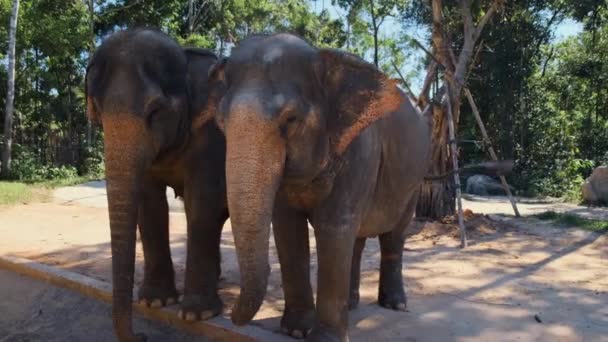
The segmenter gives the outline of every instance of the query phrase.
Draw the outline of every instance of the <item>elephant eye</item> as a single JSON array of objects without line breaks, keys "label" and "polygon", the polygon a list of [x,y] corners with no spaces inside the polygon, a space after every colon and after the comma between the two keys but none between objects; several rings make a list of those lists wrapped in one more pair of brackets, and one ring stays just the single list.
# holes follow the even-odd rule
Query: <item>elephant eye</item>
[{"label": "elephant eye", "polygon": [[288,124],[290,124],[296,121],[297,120],[297,116],[293,114],[292,114],[287,117],[286,122]]},{"label": "elephant eye", "polygon": [[156,117],[157,119],[159,112],[160,114],[160,109],[158,108],[154,108],[156,109],[151,110],[146,113],[146,120],[150,125],[154,120]]},{"label": "elephant eye", "polygon": [[280,115],[281,120],[284,124],[289,125],[295,122],[299,119],[301,111],[300,105],[297,100],[291,100],[284,105],[280,110]]},{"label": "elephant eye", "polygon": [[147,122],[150,123],[156,119],[162,111],[164,107],[164,101],[160,100],[155,100],[146,106],[145,112],[144,116]]}]

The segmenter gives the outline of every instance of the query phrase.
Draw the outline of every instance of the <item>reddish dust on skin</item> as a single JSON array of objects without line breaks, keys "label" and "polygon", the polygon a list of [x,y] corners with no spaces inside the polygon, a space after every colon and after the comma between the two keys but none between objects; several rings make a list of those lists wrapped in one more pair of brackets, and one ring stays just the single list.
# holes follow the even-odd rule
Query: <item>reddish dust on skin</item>
[{"label": "reddish dust on skin", "polygon": [[390,113],[398,109],[405,100],[396,85],[397,81],[389,79],[382,75],[380,91],[373,93],[371,98],[366,107],[359,116],[356,122],[341,133],[335,145],[336,152],[339,156],[344,152],[351,142],[366,128],[377,120]]},{"label": "reddish dust on skin", "polygon": [[272,213],[274,198],[285,156],[285,146],[274,123],[257,117],[255,110],[261,108],[251,108],[246,104],[232,108],[226,129],[227,151],[226,160],[227,194],[240,273],[241,294],[232,311],[232,321],[237,325],[243,325],[250,321],[259,309],[266,292],[267,281],[270,270],[268,258],[270,221]]},{"label": "reddish dust on skin", "polygon": [[[274,124],[255,117],[256,114],[250,114],[245,112],[250,108],[239,108],[230,112],[231,121],[227,126],[226,132],[227,148],[227,162],[242,168],[259,171],[254,174],[247,174],[249,180],[253,182],[252,186],[259,184],[270,184],[273,180],[282,170],[285,152],[284,144]],[[259,191],[253,191],[255,194]]]},{"label": "reddish dust on skin", "polygon": [[[267,127],[273,123],[266,123],[262,119],[236,118],[240,114],[232,111],[233,122],[229,123],[226,131],[227,151],[226,160],[227,168],[226,172],[228,185],[227,190],[228,198],[234,198],[239,205],[238,211],[249,211],[264,207],[264,203],[259,203],[265,200],[264,190],[255,188],[259,186],[270,186],[282,170],[284,157],[284,145],[279,134],[274,132]],[[251,186],[247,194],[241,191],[243,186]],[[241,208],[244,204],[249,208]],[[263,213],[263,215],[270,215],[270,213]],[[273,208],[267,208],[270,212]]]},{"label": "reddish dust on skin", "polygon": [[[111,167],[130,165],[139,152],[139,150],[143,148],[141,135],[145,133],[144,123],[140,120],[129,114],[111,114],[111,117],[107,117],[103,119],[105,154],[106,163],[111,162]],[[112,173],[112,167],[106,169]]]}]

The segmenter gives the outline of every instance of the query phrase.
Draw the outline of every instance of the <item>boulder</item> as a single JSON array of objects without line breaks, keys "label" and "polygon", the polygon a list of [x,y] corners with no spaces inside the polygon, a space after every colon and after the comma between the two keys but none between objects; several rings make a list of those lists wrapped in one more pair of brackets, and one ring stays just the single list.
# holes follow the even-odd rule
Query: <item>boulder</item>
[{"label": "boulder", "polygon": [[586,179],[582,186],[582,192],[583,198],[585,202],[594,204],[603,203],[605,204],[608,203],[608,166],[601,166],[594,169],[594,170],[590,177]]},{"label": "boulder", "polygon": [[501,195],[505,195],[505,192],[500,181],[486,175],[473,175],[467,179],[466,184],[466,188],[465,192],[469,194],[484,196]]}]

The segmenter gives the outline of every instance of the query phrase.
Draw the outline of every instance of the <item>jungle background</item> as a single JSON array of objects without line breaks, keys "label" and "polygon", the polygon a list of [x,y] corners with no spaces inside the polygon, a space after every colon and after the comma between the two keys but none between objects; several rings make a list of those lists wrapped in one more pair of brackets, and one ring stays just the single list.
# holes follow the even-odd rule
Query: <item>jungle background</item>
[{"label": "jungle background", "polygon": [[[248,34],[287,31],[301,35],[317,46],[339,48],[358,54],[396,78],[403,78],[414,94],[420,90],[431,59],[418,44],[430,46],[432,19],[429,1],[398,0],[61,0],[21,1],[16,35],[15,103],[11,168],[7,178],[13,182],[77,182],[83,179],[103,178],[103,133],[87,121],[84,93],[84,75],[91,51],[110,33],[127,27],[142,26],[159,27],[183,44],[214,49],[220,55],[228,55],[231,47]],[[472,62],[467,81],[500,158],[515,160],[515,171],[508,178],[517,195],[561,197],[573,201],[579,201],[581,183],[596,166],[608,163],[608,0],[507,0],[486,26],[478,40],[479,48]],[[457,129],[460,162],[465,164],[488,160],[475,120],[467,103],[463,100]],[[0,0],[0,122],[4,122],[8,64],[9,21],[14,0]],[[461,21],[457,11],[459,0],[444,0],[444,14],[454,51],[459,50]],[[491,0],[471,0],[471,12],[480,19]]]}]

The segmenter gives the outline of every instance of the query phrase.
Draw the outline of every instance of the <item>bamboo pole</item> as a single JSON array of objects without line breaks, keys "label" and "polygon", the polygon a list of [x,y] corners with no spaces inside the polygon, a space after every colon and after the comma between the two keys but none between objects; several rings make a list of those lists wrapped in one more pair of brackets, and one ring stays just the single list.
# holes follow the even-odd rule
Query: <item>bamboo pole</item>
[{"label": "bamboo pole", "polygon": [[[491,157],[494,161],[498,160],[496,152],[493,148],[484,124],[482,120],[475,102],[469,89],[465,87],[464,91],[471,108],[476,120],[482,134],[483,139],[488,148],[489,153]],[[517,205],[506,179],[503,175],[499,175],[500,180],[505,191],[511,203],[514,212],[516,217],[520,217],[520,214],[518,210]]]},{"label": "bamboo pole", "polygon": [[461,184],[458,169],[458,162],[457,149],[455,135],[455,130],[453,118],[450,89],[449,82],[445,82],[447,102],[446,102],[447,112],[446,110],[448,124],[449,142],[454,173],[454,180],[456,193],[458,216],[458,221],[460,234],[461,248],[466,248],[468,244],[466,232],[466,228],[464,222],[462,204]]},{"label": "bamboo pole", "polygon": [[393,59],[392,64],[392,65],[397,73],[406,89],[413,98],[416,99],[416,98],[413,92],[409,86],[407,82],[399,69]]}]

